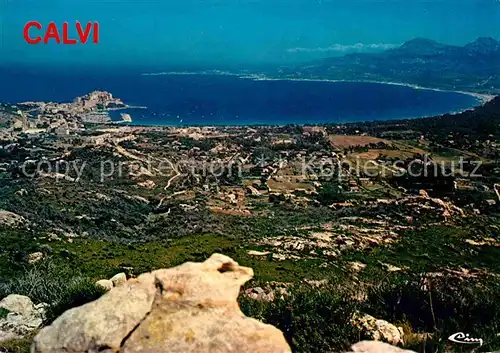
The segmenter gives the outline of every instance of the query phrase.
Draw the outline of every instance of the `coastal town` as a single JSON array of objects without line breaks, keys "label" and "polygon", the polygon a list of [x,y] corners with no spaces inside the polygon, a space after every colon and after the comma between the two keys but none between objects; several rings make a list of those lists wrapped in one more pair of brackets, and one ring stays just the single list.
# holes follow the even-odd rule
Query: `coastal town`
[{"label": "coastal town", "polygon": [[[29,134],[34,134],[46,132],[60,134],[81,131],[84,123],[107,123],[112,121],[107,112],[111,110],[130,108],[119,99],[115,98],[109,92],[95,91],[84,96],[75,98],[74,102],[66,103],[40,102],[24,102],[11,106],[5,106],[3,114],[5,116],[7,111],[17,117],[13,122],[9,129],[3,129],[2,133],[5,138],[12,131],[19,131]],[[131,122],[131,117],[127,114],[122,114],[123,122]]]}]

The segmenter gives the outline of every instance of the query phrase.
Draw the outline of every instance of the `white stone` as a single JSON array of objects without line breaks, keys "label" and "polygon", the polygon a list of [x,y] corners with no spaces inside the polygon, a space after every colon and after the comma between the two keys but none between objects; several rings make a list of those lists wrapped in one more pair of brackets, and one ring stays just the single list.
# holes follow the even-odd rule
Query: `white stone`
[{"label": "white stone", "polygon": [[95,283],[96,286],[99,287],[103,288],[108,291],[112,289],[113,287],[114,286],[112,281],[111,280],[103,279],[104,280],[100,280]]},{"label": "white stone", "polygon": [[124,273],[118,273],[109,280],[113,283],[114,288],[115,287],[120,286],[124,284],[127,280],[126,274]]},{"label": "white stone", "polygon": [[0,319],[0,342],[3,341],[15,339],[20,339],[24,337],[40,327],[43,323],[45,316],[47,304],[42,304],[34,305],[30,298],[20,295],[12,294],[4,298],[0,303],[0,308],[8,311],[6,317]]},{"label": "white stone", "polygon": [[41,261],[43,258],[43,253],[41,252],[36,252],[28,255],[28,263],[31,264]]}]

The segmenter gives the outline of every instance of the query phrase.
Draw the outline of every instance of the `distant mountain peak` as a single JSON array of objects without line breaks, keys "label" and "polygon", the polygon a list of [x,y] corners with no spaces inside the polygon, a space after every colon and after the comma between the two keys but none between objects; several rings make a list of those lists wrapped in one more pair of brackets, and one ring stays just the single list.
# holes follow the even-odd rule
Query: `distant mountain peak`
[{"label": "distant mountain peak", "polygon": [[500,44],[500,41],[497,40],[491,37],[479,37],[473,42],[468,44],[475,44],[473,43],[480,44],[492,44],[496,45]]},{"label": "distant mountain peak", "polygon": [[[405,42],[401,45],[399,49],[411,50],[434,49],[432,50],[456,47],[456,46],[444,44],[438,42],[427,38],[418,37]],[[478,37],[476,40],[464,46],[465,48],[474,49],[483,49],[496,50],[500,48],[500,41],[497,40],[491,37]]]},{"label": "distant mountain peak", "polygon": [[497,40],[491,37],[480,37],[473,42],[472,42],[466,45],[465,48],[467,49],[475,52],[488,53],[500,51],[500,41]]},{"label": "distant mountain peak", "polygon": [[419,37],[412,39],[405,42],[403,42],[405,43],[401,46],[404,47],[420,45],[433,45],[431,46],[438,45],[443,45],[433,40],[426,38],[420,37]]},{"label": "distant mountain peak", "polygon": [[398,48],[397,48],[392,51],[403,53],[430,54],[433,54],[441,51],[447,48],[448,46],[430,39],[424,38],[414,38],[404,43]]}]

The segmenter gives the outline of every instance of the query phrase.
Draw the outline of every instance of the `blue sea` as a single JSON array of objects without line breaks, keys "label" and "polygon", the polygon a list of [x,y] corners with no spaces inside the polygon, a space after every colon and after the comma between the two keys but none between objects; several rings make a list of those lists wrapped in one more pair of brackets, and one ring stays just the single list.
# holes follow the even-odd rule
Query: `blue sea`
[{"label": "blue sea", "polygon": [[81,72],[57,70],[32,70],[0,69],[0,101],[13,103],[27,101],[70,101],[93,90],[106,90],[130,105],[147,107],[147,109],[130,109],[111,112],[112,119],[120,119],[120,113],[130,113],[135,125],[239,125],[266,124],[270,125],[332,123],[385,120],[430,116],[460,111],[479,105],[479,101],[474,97],[460,93],[418,89],[403,86],[373,83],[270,80],[257,80],[227,75],[143,75],[139,72]]}]

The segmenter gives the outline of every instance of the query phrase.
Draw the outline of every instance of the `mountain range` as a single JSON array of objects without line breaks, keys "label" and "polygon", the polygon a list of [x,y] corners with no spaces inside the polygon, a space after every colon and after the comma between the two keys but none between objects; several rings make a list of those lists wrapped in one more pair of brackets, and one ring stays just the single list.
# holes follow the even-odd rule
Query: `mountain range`
[{"label": "mountain range", "polygon": [[474,41],[463,46],[448,45],[424,38],[417,38],[407,41],[399,47],[391,49],[378,53],[354,53],[339,57],[328,58],[296,66],[280,68],[278,74],[282,77],[346,80],[386,81],[412,84],[427,87],[455,90],[464,90],[483,93],[500,93],[500,42],[491,37],[481,37]]}]

